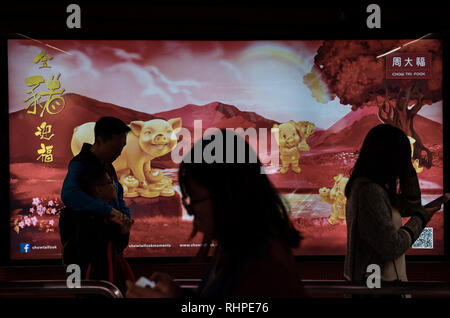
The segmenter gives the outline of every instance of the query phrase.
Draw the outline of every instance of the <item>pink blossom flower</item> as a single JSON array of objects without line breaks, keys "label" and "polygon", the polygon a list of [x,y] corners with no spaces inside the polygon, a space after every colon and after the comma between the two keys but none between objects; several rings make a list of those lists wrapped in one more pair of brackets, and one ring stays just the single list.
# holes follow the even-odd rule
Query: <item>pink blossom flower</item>
[{"label": "pink blossom flower", "polygon": [[38,224],[38,219],[36,217],[32,217],[34,218],[31,218],[31,223],[32,221],[33,226],[36,226],[37,222]]},{"label": "pink blossom flower", "polygon": [[48,206],[52,207],[53,205],[54,207],[54,203],[53,200],[51,200],[48,202]]},{"label": "pink blossom flower", "polygon": [[27,218],[24,220],[24,221],[27,226],[30,226],[31,224],[31,219]]},{"label": "pink blossom flower", "polygon": [[35,211],[35,209],[34,208],[30,208],[29,211],[30,213],[34,213]]},{"label": "pink blossom flower", "polygon": [[32,204],[37,206],[38,205],[42,202],[40,200],[37,196],[36,198],[33,198]]},{"label": "pink blossom flower", "polygon": [[51,208],[51,213],[53,214],[57,214],[55,213],[57,212],[55,208],[53,208],[52,210]]},{"label": "pink blossom flower", "polygon": [[55,225],[53,224],[55,224],[53,219],[52,218],[49,222],[50,225],[53,226]]},{"label": "pink blossom flower", "polygon": [[18,223],[19,227],[23,229],[25,227],[25,223],[22,221]]},{"label": "pink blossom flower", "polygon": [[44,213],[44,211],[40,210],[37,212],[39,216],[42,216]]}]

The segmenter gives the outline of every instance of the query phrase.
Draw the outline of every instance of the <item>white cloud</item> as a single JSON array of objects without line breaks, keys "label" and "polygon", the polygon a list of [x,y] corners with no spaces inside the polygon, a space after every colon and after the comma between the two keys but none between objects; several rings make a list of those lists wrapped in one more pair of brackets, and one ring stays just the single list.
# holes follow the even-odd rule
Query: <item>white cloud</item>
[{"label": "white cloud", "polygon": [[242,75],[239,69],[232,64],[231,62],[224,60],[220,60],[219,63],[227,68],[227,70],[229,70],[238,81],[242,81]]},{"label": "white cloud", "polygon": [[[68,51],[72,55],[59,54],[55,59],[53,69],[56,70],[68,78],[81,76],[93,78],[98,79],[100,75],[99,71],[95,68],[90,58],[82,52],[74,50]],[[65,66],[69,64],[71,66]]]},{"label": "white cloud", "polygon": [[[181,89],[181,87],[201,87],[200,83],[194,80],[188,80],[174,81],[170,80],[163,74],[160,71],[157,67],[153,66],[148,66],[144,68],[157,76],[160,81],[167,85],[167,88],[170,92],[175,94],[180,93],[180,91],[186,92],[189,90],[185,89]],[[189,94],[190,96],[190,91]]]},{"label": "white cloud", "polygon": [[125,51],[125,50],[118,48],[112,48],[113,51],[115,55],[122,58],[126,60],[142,60],[142,58],[139,54],[135,53],[130,53]]},{"label": "white cloud", "polygon": [[[105,70],[106,72],[114,74],[120,78],[121,73],[131,76],[133,80],[139,84],[143,88],[141,94],[143,97],[147,96],[156,95],[162,98],[167,105],[170,105],[172,102],[172,98],[161,87],[157,86],[151,73],[144,68],[134,63],[130,62],[125,62],[114,65],[110,67]],[[122,81],[126,82],[125,77]]]}]

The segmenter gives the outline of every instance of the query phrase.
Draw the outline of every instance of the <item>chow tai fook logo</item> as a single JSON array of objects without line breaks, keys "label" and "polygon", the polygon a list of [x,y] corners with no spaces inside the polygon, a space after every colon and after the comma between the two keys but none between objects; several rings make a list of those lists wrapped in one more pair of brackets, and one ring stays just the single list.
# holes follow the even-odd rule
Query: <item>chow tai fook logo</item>
[{"label": "chow tai fook logo", "polygon": [[391,54],[386,57],[386,79],[431,79],[431,53],[400,53],[396,52]]}]

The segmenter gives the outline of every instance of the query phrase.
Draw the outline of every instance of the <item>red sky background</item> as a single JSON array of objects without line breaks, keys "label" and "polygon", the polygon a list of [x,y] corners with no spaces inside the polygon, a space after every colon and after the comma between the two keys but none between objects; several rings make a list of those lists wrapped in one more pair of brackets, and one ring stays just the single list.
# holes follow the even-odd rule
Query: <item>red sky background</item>
[{"label": "red sky background", "polygon": [[[188,104],[204,105],[216,101],[236,106],[242,111],[253,111],[265,117],[281,122],[292,120],[307,120],[324,129],[328,128],[350,111],[350,106],[341,105],[338,98],[325,104],[317,103],[301,78],[311,70],[314,57],[322,41],[125,41],[62,40],[8,40],[8,49],[10,113],[22,109],[26,105],[22,100],[30,95],[25,94],[29,88],[24,84],[27,76],[41,75],[46,79],[61,72],[61,87],[66,89],[66,93],[72,92],[102,101],[152,114],[181,107]],[[420,114],[436,121],[442,122],[441,102],[421,110]],[[48,62],[52,69],[39,68],[39,64],[33,64],[33,58],[43,50],[54,59]],[[37,90],[46,90],[43,83]]]}]

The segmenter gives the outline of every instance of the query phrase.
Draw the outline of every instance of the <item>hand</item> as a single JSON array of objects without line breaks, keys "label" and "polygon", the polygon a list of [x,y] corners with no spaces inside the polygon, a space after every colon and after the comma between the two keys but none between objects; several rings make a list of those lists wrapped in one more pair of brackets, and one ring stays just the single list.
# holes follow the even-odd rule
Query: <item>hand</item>
[{"label": "hand", "polygon": [[128,234],[130,231],[131,227],[134,223],[134,220],[127,217],[123,225],[120,226],[120,232],[123,234]]},{"label": "hand", "polygon": [[134,220],[130,219],[125,215],[116,209],[112,207],[109,218],[110,221],[116,223],[120,226],[120,233],[125,234],[129,233],[131,227],[134,222]]},{"label": "hand", "polygon": [[441,209],[441,206],[436,207],[424,208],[426,211],[429,218],[430,220],[434,214]]},{"label": "hand", "polygon": [[174,282],[172,277],[168,274],[159,272],[154,272],[149,279],[155,282],[155,288],[143,288],[136,285],[130,281],[126,281],[127,288],[126,298],[177,298],[181,297],[182,293],[180,286]]},{"label": "hand", "polygon": [[126,216],[118,210],[114,208],[112,208],[112,209],[109,216],[109,220],[120,225],[125,225],[125,220]]},{"label": "hand", "polygon": [[143,288],[136,285],[132,282],[130,281],[126,281],[127,290],[126,295],[127,298],[164,298],[163,294],[158,290],[156,288],[151,288],[147,287]]}]

